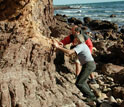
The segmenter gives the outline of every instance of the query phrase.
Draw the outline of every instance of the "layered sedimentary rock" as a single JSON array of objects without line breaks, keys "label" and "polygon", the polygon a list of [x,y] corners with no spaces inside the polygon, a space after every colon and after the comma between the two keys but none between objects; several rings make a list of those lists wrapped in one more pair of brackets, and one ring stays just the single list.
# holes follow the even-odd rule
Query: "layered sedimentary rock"
[{"label": "layered sedimentary rock", "polygon": [[[81,100],[83,99],[82,95],[79,91],[74,84],[76,79],[74,73],[75,67],[69,63],[69,58],[58,50],[55,50],[51,44],[52,43],[51,39],[54,37],[58,39],[62,38],[66,35],[70,33],[71,25],[72,24],[64,23],[68,20],[66,16],[63,15],[64,19],[59,16],[53,16],[53,9],[52,0],[0,0],[0,107],[68,107],[85,107],[85,103]],[[101,67],[106,63],[123,64],[123,59],[123,45],[119,45],[119,43],[123,44],[123,37],[115,34],[114,36],[110,29],[110,32],[104,32],[99,35],[95,35],[96,40],[92,41],[96,49],[96,50],[93,54],[97,64],[97,70],[101,71]],[[123,68],[120,73],[117,68],[116,70],[116,65],[110,64],[112,65],[105,65],[105,70],[103,67],[103,74],[99,74],[97,73],[96,79],[98,83],[96,86],[99,86],[101,90],[100,89],[101,94],[97,96],[104,98],[109,97],[103,92],[110,92],[110,94],[113,89],[112,95],[116,98],[121,97],[119,98],[123,99],[122,95],[123,90],[119,90],[115,86],[114,81],[115,80],[119,82],[123,80]],[[114,79],[106,76],[105,73],[114,74]],[[73,24],[84,24],[78,20],[74,23],[70,20]],[[121,38],[117,42],[117,38]],[[115,56],[119,55],[115,60]],[[110,87],[115,87],[115,88],[110,89]],[[112,23],[105,23],[104,25]],[[88,23],[89,18],[86,22]],[[123,81],[121,84],[123,85]]]},{"label": "layered sedimentary rock", "polygon": [[[63,74],[58,67],[58,72],[55,72],[57,68],[54,63],[55,55],[53,55],[52,47],[49,41],[50,34],[51,32],[49,28],[50,26],[55,25],[55,21],[53,17],[53,9],[52,0],[0,0],[0,106],[3,107],[49,107],[53,107],[57,106],[59,107],[64,104],[65,105],[73,105],[73,101],[70,100],[70,96],[68,96],[73,94],[65,89],[67,88],[74,91],[71,92],[74,92],[76,88],[72,89],[74,86],[71,80],[66,80],[68,77],[63,78]],[[70,86],[66,85],[66,81],[68,81],[67,83],[71,84]],[[68,76],[73,73],[67,72]],[[63,67],[63,70],[66,70],[66,67]],[[73,99],[77,97],[73,95]],[[81,101],[80,105],[83,103]]]}]

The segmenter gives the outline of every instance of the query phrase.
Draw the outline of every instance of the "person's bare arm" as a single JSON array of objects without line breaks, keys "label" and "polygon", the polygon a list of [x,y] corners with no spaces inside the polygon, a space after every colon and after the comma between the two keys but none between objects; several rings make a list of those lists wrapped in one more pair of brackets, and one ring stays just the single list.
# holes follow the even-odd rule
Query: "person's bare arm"
[{"label": "person's bare arm", "polygon": [[75,53],[75,50],[71,49],[71,50],[63,48],[64,47],[58,47],[58,49],[59,49],[65,53],[69,54],[70,55]]},{"label": "person's bare arm", "polygon": [[75,50],[74,49],[68,50],[70,49],[66,49],[59,45],[60,44],[56,41],[53,41],[53,45],[58,49],[64,52],[65,53],[69,54],[70,55],[75,53]]},{"label": "person's bare arm", "polygon": [[78,76],[79,75],[81,71],[81,67],[80,63],[75,62],[77,63],[75,63],[76,67],[76,76]]}]

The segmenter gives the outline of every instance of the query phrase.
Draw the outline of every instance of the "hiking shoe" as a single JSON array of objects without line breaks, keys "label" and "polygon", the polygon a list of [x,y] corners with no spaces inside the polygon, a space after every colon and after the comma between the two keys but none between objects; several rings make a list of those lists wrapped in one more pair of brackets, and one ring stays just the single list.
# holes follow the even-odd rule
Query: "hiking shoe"
[{"label": "hiking shoe", "polygon": [[93,97],[87,97],[85,100],[86,102],[97,101],[97,99],[94,95]]},{"label": "hiking shoe", "polygon": [[87,102],[85,103],[91,107],[96,107],[96,105],[97,105],[95,101],[89,101],[91,102]]},{"label": "hiking shoe", "polygon": [[96,84],[97,83],[95,79],[91,79],[89,82],[92,84]]},{"label": "hiking shoe", "polygon": [[93,100],[91,101],[96,101],[98,99],[95,97],[90,97],[86,99],[90,101]]},{"label": "hiking shoe", "polygon": [[84,102],[91,107],[100,107],[100,106],[102,103],[102,101],[101,101],[95,97],[89,97],[85,99],[82,101],[86,101]]},{"label": "hiking shoe", "polygon": [[83,101],[87,102],[85,103],[91,107],[96,107],[96,103],[97,105],[96,101],[96,97],[90,97],[92,98],[87,98]]},{"label": "hiking shoe", "polygon": [[95,95],[91,95],[93,96],[89,96],[88,95],[87,100],[91,100],[96,101],[97,99]]}]

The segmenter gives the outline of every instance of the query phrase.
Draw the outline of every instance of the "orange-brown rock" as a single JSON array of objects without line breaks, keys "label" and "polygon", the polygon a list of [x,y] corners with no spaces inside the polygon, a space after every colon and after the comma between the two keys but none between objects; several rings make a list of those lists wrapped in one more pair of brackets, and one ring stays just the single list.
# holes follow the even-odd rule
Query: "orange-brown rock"
[{"label": "orange-brown rock", "polygon": [[81,99],[81,95],[78,95],[79,91],[74,84],[75,79],[74,76],[74,72],[69,71],[74,71],[72,66],[69,68],[70,64],[66,63],[62,65],[59,65],[54,63],[56,56],[53,48],[51,44],[52,43],[50,35],[51,33],[50,26],[55,26],[56,22],[53,16],[53,12],[54,12],[52,4],[53,0],[0,0],[0,107],[49,107],[74,106],[78,104],[81,105],[85,105]]},{"label": "orange-brown rock", "polygon": [[110,63],[103,65],[102,69],[102,73],[106,74],[107,75],[112,76],[116,74],[117,73],[119,73],[123,68],[124,70],[124,67],[122,66],[115,65]]}]

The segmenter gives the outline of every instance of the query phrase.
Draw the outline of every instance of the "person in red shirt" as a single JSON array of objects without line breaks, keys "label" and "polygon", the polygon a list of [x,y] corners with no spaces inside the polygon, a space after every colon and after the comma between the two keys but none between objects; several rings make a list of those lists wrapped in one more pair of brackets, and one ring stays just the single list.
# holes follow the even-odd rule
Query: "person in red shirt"
[{"label": "person in red shirt", "polygon": [[[69,35],[62,40],[60,41],[63,45],[67,45],[68,44],[73,43],[75,32],[75,28],[78,28],[78,26],[74,25],[76,26],[72,27],[72,34]],[[92,53],[92,51],[93,45],[91,40],[89,36],[85,34],[83,34],[85,41],[85,42],[89,48],[91,53]]]},{"label": "person in red shirt", "polygon": [[[61,39],[60,44],[65,46],[66,45],[72,43],[72,47],[75,47],[74,37],[75,35],[76,29],[81,28],[76,25],[74,26],[73,26],[71,31],[73,32],[70,34],[62,40]],[[87,31],[84,32],[84,30],[80,32],[83,36],[86,44],[89,48],[91,53],[92,53],[93,45],[91,40],[89,36],[88,35],[89,32]],[[79,64],[77,60],[75,64],[76,64],[76,75],[78,76],[81,70],[80,62]],[[94,80],[94,75],[92,74],[90,75],[91,79],[91,83],[96,83],[95,78]]]}]

